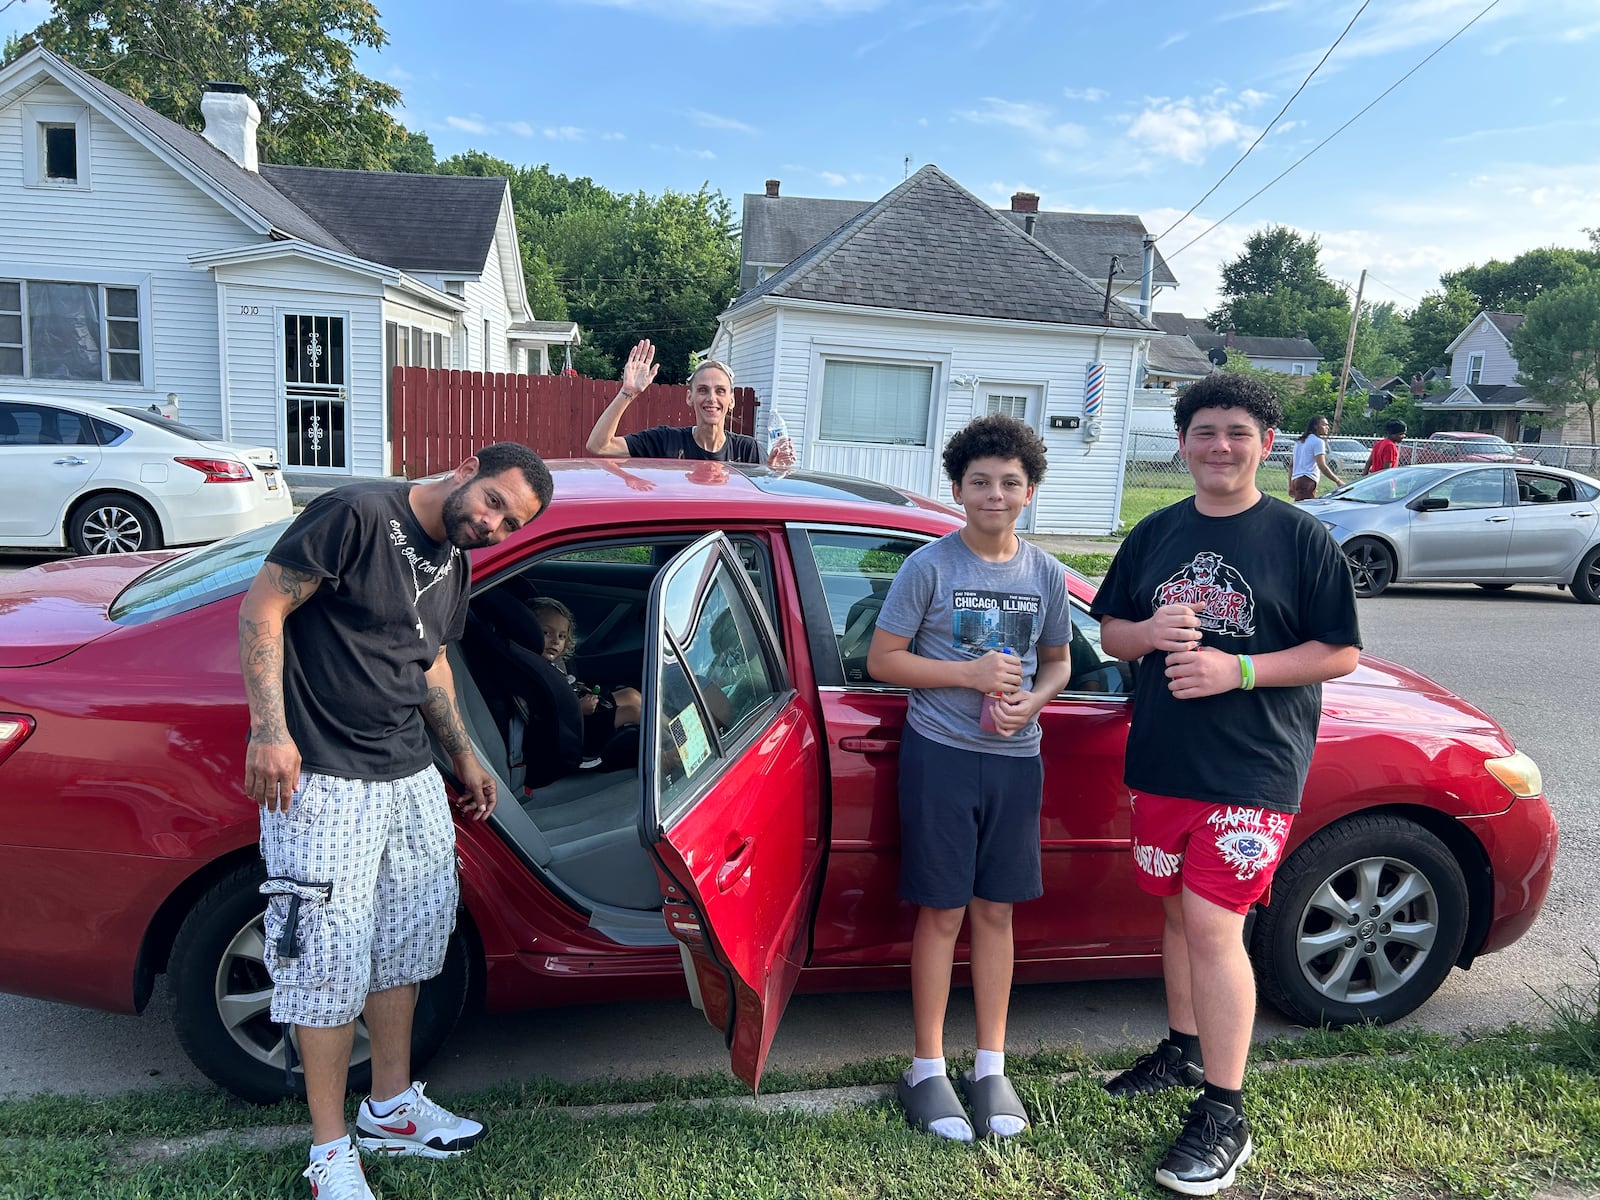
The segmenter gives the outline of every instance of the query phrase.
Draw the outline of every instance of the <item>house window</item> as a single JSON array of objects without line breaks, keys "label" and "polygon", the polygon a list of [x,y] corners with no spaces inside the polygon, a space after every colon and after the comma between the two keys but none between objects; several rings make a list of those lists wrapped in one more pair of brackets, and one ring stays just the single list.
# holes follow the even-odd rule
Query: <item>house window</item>
[{"label": "house window", "polygon": [[78,177],[78,163],[76,125],[66,124],[48,124],[41,127],[45,144],[45,176],[47,180],[77,183]]},{"label": "house window", "polygon": [[0,376],[20,376],[28,378],[141,384],[142,380],[142,345],[138,289],[89,283],[24,280],[0,280]]},{"label": "house window", "polygon": [[26,127],[31,129],[31,135],[23,138],[24,182],[28,187],[87,187],[89,183],[89,131],[88,110],[82,106],[68,105],[33,104],[24,106]]},{"label": "house window", "polygon": [[482,322],[482,333],[483,337],[482,350],[482,370],[487,373],[491,370],[490,352],[491,326],[489,318],[484,318]]},{"label": "house window", "polygon": [[890,444],[908,446],[927,446],[934,371],[934,366],[838,360],[826,360],[824,366],[819,436],[825,441]]},{"label": "house window", "polygon": [[1471,385],[1481,383],[1484,364],[1484,353],[1472,353],[1468,358],[1467,384]]},{"label": "house window", "polygon": [[1291,374],[1297,376],[1303,376],[1305,373],[1305,365],[1302,363],[1295,363],[1291,365]]},{"label": "house window", "polygon": [[986,405],[988,414],[1003,414],[1021,421],[1026,421],[1028,396],[1007,394],[989,393]]}]

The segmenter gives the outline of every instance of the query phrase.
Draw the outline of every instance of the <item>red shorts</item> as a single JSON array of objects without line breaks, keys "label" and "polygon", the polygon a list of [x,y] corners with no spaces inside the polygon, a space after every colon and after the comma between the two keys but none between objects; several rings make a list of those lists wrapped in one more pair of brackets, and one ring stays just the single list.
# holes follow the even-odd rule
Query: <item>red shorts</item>
[{"label": "red shorts", "polygon": [[1243,914],[1266,893],[1285,848],[1294,815],[1246,805],[1224,805],[1144,793],[1133,793],[1131,828],[1136,874],[1140,889],[1158,896],[1176,896],[1184,888],[1215,905]]}]

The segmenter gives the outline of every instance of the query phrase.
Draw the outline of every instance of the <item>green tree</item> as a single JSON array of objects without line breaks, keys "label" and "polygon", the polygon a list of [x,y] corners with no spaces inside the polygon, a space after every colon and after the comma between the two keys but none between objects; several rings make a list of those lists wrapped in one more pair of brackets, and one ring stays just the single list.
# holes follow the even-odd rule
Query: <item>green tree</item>
[{"label": "green tree", "polygon": [[1493,259],[1481,266],[1474,265],[1440,275],[1440,282],[1447,288],[1458,284],[1473,296],[1480,309],[1505,312],[1524,312],[1530,303],[1542,293],[1577,282],[1586,277],[1592,268],[1600,266],[1600,256],[1592,252],[1549,247],[1524,252],[1509,262]]},{"label": "green tree", "polygon": [[1464,330],[1482,308],[1477,299],[1459,283],[1450,283],[1443,290],[1425,293],[1418,305],[1407,317],[1410,346],[1404,373],[1424,372],[1432,366],[1449,367],[1444,350]]},{"label": "green tree", "polygon": [[1281,224],[1250,235],[1241,255],[1221,267],[1221,305],[1206,318],[1212,327],[1223,331],[1232,325],[1241,335],[1291,337],[1304,331],[1328,361],[1342,361],[1351,307],[1343,291],[1325,276],[1319,261],[1320,245],[1315,237],[1305,237]]},{"label": "green tree", "polygon": [[376,6],[367,0],[292,0],[263,4],[233,0],[53,0],[53,15],[29,36],[73,64],[181,124],[197,130],[203,127],[199,104],[208,79],[241,83],[263,111],[257,146],[264,162],[385,170],[398,150],[404,162],[414,162],[416,148],[389,110],[401,100],[398,89],[355,69],[357,47],[379,48],[387,42]]},{"label": "green tree", "polygon": [[1528,305],[1526,320],[1512,334],[1512,349],[1520,368],[1518,380],[1533,398],[1549,406],[1553,418],[1560,419],[1580,405],[1587,411],[1590,444],[1600,443],[1596,406],[1600,399],[1600,277],[1591,276],[1574,283],[1548,291]]}]

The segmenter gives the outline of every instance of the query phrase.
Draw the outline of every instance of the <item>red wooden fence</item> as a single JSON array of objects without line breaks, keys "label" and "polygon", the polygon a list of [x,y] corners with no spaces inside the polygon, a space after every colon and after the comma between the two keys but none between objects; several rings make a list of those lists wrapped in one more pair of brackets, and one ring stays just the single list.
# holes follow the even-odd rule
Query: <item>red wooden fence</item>
[{"label": "red wooden fence", "polygon": [[[584,457],[585,442],[597,418],[618,392],[618,382],[576,376],[496,374],[397,366],[392,375],[391,407],[392,473],[411,479],[452,469],[481,446],[498,441],[521,441],[545,458]],[[658,425],[686,426],[693,423],[686,386],[654,384],[631,404],[619,428],[619,435]],[[728,421],[728,430],[751,434],[756,428],[757,402],[752,388],[735,388],[736,405]]]}]

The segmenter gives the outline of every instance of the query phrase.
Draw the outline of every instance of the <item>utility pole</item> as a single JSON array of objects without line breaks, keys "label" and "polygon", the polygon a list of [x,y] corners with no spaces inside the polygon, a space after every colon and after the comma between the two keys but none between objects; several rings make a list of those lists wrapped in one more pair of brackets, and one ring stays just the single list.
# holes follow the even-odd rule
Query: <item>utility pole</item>
[{"label": "utility pole", "polygon": [[1340,430],[1345,394],[1350,368],[1367,270],[1363,269],[1361,273],[1352,312],[1339,382],[1335,411],[1332,423],[1332,433],[1337,434]]}]

